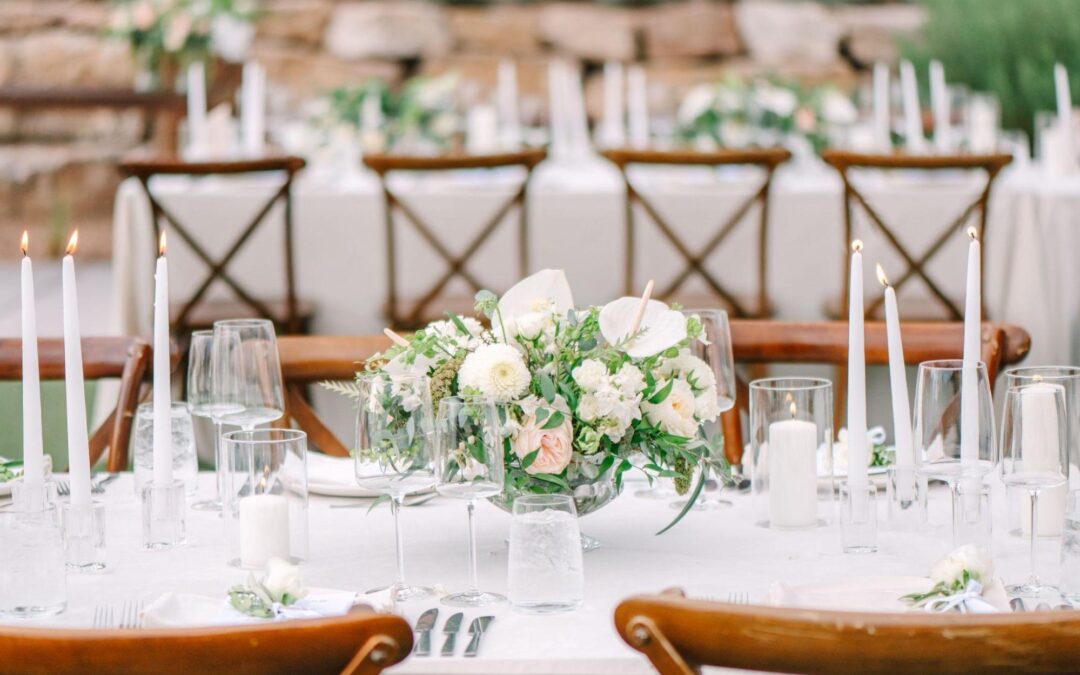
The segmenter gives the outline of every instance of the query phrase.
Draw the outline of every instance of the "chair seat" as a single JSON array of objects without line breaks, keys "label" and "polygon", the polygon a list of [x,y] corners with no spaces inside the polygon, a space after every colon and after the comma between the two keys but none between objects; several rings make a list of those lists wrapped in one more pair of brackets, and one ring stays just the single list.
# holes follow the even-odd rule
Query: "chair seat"
[{"label": "chair seat", "polygon": [[771,302],[766,303],[766,307],[759,310],[757,296],[752,294],[734,294],[735,300],[747,311],[743,313],[735,312],[731,304],[717,294],[705,291],[697,292],[676,293],[664,300],[670,304],[678,304],[687,309],[723,309],[729,314],[729,318],[760,319],[768,319],[774,316],[774,308]]},{"label": "chair seat", "polygon": [[[230,319],[245,319],[268,318],[280,327],[285,325],[288,314],[287,301],[283,298],[278,299],[262,299],[271,315],[263,318],[254,308],[243,302],[236,300],[200,301],[185,318],[184,327],[191,330],[210,329],[216,321]],[[302,333],[306,333],[315,312],[315,304],[298,298],[297,303],[298,322]],[[183,307],[173,304],[170,308],[170,316],[176,318]]]},{"label": "chair seat", "polygon": [[418,300],[408,299],[399,301],[397,314],[399,318],[396,322],[389,318],[393,315],[388,311],[383,312],[394,330],[408,331],[417,330],[434,321],[447,319],[446,312],[453,312],[459,316],[476,318],[486,324],[487,320],[476,314],[474,297],[451,295],[440,297],[429,303],[425,309],[416,320],[409,320]]}]

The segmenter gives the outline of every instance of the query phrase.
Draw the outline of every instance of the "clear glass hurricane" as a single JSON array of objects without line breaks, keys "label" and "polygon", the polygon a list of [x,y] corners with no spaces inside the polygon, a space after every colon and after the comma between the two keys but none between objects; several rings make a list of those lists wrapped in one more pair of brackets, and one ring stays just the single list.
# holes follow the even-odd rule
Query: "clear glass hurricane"
[{"label": "clear glass hurricane", "polygon": [[395,601],[402,601],[426,597],[433,593],[431,588],[408,585],[405,581],[403,536],[400,525],[400,512],[406,495],[431,490],[435,484],[433,460],[434,428],[428,377],[421,375],[392,375],[384,373],[370,372],[362,375],[358,382],[358,406],[355,466],[357,484],[389,497],[394,522],[397,570],[392,590]]},{"label": "clear glass hurricane", "polygon": [[[1002,452],[1001,473],[1003,482],[1008,486],[1027,493],[1028,501],[1023,503],[1026,511],[1029,542],[1029,578],[1025,582],[1008,586],[1007,590],[1012,596],[1041,599],[1049,590],[1056,595],[1056,590],[1043,585],[1036,572],[1036,540],[1040,528],[1039,497],[1050,490],[1066,486],[1068,479],[1068,456],[1065,388],[1059,384],[1039,382],[1011,387],[1007,390],[1002,423],[1001,448]],[[1059,510],[1051,517],[1064,519],[1064,510]]]},{"label": "clear glass hurricane", "polygon": [[505,409],[488,400],[447,397],[440,401],[436,421],[436,443],[435,464],[436,488],[440,495],[465,500],[468,514],[468,542],[469,586],[465,591],[442,597],[442,604],[460,607],[476,607],[505,602],[505,596],[480,590],[478,585],[475,507],[478,501],[501,493],[505,482],[504,462],[505,422]]},{"label": "clear glass hurricane", "polygon": [[236,425],[249,432],[259,425],[275,421],[283,415],[285,407],[284,388],[274,326],[272,321],[257,319],[215,321],[212,350],[212,400],[219,408],[216,420],[219,424]]},{"label": "clear glass hurricane", "polygon": [[224,414],[236,412],[239,406],[221,403],[216,400],[215,362],[213,356],[214,334],[213,330],[202,330],[191,333],[188,364],[187,383],[187,399],[193,416],[207,418],[214,427],[214,445],[215,479],[212,498],[193,503],[191,507],[196,510],[221,510],[221,502],[223,471],[223,463],[221,457],[221,420]]}]

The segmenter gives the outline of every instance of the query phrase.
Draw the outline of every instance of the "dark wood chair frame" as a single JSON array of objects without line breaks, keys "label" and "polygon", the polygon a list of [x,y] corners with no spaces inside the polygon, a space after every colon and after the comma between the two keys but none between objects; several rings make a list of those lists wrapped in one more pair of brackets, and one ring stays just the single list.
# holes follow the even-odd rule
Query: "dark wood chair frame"
[{"label": "dark wood chair frame", "polygon": [[[988,207],[993,185],[1000,171],[1012,161],[1012,156],[1008,154],[940,156],[898,155],[875,155],[826,150],[821,158],[839,173],[844,186],[844,193],[843,292],[840,305],[841,311],[846,315],[850,283],[847,252],[854,235],[854,208],[857,204],[866,214],[872,227],[877,229],[907,264],[907,269],[891,283],[898,294],[903,285],[915,277],[920,278],[953,320],[963,320],[963,313],[955,301],[947,295],[931,277],[925,267],[952,237],[958,233],[963,234],[965,224],[978,212],[976,232],[982,244],[980,254],[985,261]],[[947,171],[965,170],[985,172],[986,182],[978,197],[964,208],[961,214],[942,231],[922,253],[916,254],[900,241],[893,229],[887,225],[880,214],[853,184],[850,173],[852,169]],[[865,305],[864,310],[867,317],[874,315],[881,310],[884,300],[883,292]]]},{"label": "dark wood chair frame", "polygon": [[[725,150],[710,152],[684,152],[620,150],[607,150],[602,154],[618,168],[625,184],[625,239],[624,291],[628,296],[639,292],[636,282],[634,203],[640,204],[654,224],[685,260],[686,266],[670,283],[655,295],[661,299],[670,299],[693,273],[699,275],[708,285],[731,309],[733,316],[743,318],[764,318],[771,312],[767,286],[767,231],[770,192],[775,169],[792,157],[789,151],[781,148],[769,149]],[[626,169],[633,165],[669,165],[718,167],[725,166],[755,166],[765,170],[765,179],[758,189],[743,201],[727,220],[720,224],[704,246],[695,252],[681,239],[652,203],[633,186]],[[755,307],[748,307],[724,287],[705,266],[705,261],[744,219],[755,203],[760,206],[757,230],[758,277]]]},{"label": "dark wood chair frame", "polygon": [[[108,471],[125,471],[128,466],[128,451],[135,411],[139,402],[141,386],[151,367],[152,348],[142,339],[117,337],[90,337],[82,339],[83,365],[84,374],[87,379],[120,378],[120,389],[117,404],[108,417],[91,436],[89,443],[91,465],[97,462],[108,448]],[[42,381],[61,380],[65,377],[63,339],[39,339],[38,345],[40,377]],[[22,377],[22,341],[18,339],[0,339],[0,380],[19,381]]]},{"label": "dark wood chair frame", "polygon": [[[120,165],[121,173],[138,179],[149,201],[155,236],[155,248],[161,229],[161,222],[166,221],[195,254],[209,269],[207,275],[192,296],[183,302],[179,311],[173,314],[172,323],[175,328],[183,329],[192,328],[187,323],[188,318],[215,280],[222,280],[240,300],[262,318],[274,319],[289,334],[303,331],[303,322],[296,294],[293,236],[293,200],[292,189],[294,176],[305,166],[305,161],[297,156],[251,160],[222,162],[187,162],[170,160],[125,162]],[[182,175],[195,177],[260,173],[283,172],[285,176],[283,183],[245,226],[224,255],[217,259],[210,255],[191,232],[167,209],[156,199],[150,188],[150,180],[157,175]],[[282,203],[284,208],[284,250],[286,293],[285,316],[276,316],[265,303],[244,289],[228,272],[226,268],[278,203]]]},{"label": "dark wood chair frame", "polygon": [[[527,193],[533,169],[546,158],[546,150],[535,149],[502,154],[482,155],[451,155],[436,157],[385,155],[365,155],[362,162],[379,176],[385,201],[385,223],[387,270],[386,312],[391,325],[396,328],[419,328],[425,321],[424,310],[437,299],[449,282],[456,277],[461,278],[477,291],[485,288],[467,268],[468,261],[490,237],[511,210],[516,207],[519,211],[518,236],[519,240],[518,255],[519,274],[523,276],[528,272],[529,258],[527,204]],[[461,255],[454,255],[412,208],[390,190],[387,179],[389,173],[401,171],[419,171],[428,172],[470,169],[490,169],[516,166],[525,169],[525,176],[520,187],[509,200],[502,205],[468,244]],[[399,305],[399,297],[397,285],[398,259],[394,219],[395,211],[399,212],[432,249],[446,262],[447,269],[434,285],[427,290],[405,315]]]}]

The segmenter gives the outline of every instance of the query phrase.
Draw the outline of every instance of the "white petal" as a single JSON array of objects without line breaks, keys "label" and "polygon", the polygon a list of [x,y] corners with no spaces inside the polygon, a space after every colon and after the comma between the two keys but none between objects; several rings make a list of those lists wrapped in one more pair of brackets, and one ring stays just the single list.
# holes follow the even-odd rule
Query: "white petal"
[{"label": "white petal", "polygon": [[509,322],[511,318],[528,313],[538,311],[537,303],[550,303],[554,311],[560,314],[564,314],[574,307],[572,293],[564,271],[560,269],[545,269],[521,280],[507,291],[499,301],[499,309],[504,319]]},{"label": "white petal", "polygon": [[[686,338],[686,318],[679,312],[672,310],[664,303],[650,299],[647,305],[639,329],[642,333],[625,347],[624,351],[633,358],[643,358],[657,354],[677,344]],[[600,311],[599,324],[602,335],[609,344],[616,345],[631,333],[632,323],[640,304],[640,297],[624,297],[609,303]]]}]

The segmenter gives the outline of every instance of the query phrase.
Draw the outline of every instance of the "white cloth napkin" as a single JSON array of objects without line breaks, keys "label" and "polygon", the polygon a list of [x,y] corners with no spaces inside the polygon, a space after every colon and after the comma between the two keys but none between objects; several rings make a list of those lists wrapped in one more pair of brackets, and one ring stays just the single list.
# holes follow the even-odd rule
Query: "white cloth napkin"
[{"label": "white cloth napkin", "polygon": [[[769,589],[768,604],[783,607],[845,611],[898,612],[923,611],[900,598],[905,595],[913,593],[924,593],[932,587],[931,579],[923,577],[881,576],[859,578],[832,583],[797,585],[775,582]],[[1001,611],[1010,611],[1007,595],[1001,581],[995,578],[984,592],[983,599]]]},{"label": "white cloth napkin", "polygon": [[354,459],[347,457],[335,457],[320,453],[310,452],[307,457],[307,474],[309,483],[342,486],[356,486],[355,469]]},{"label": "white cloth napkin", "polygon": [[356,603],[369,605],[377,612],[388,612],[394,609],[388,592],[364,596],[361,600],[356,592],[330,589],[310,589],[309,595],[283,610],[281,615],[275,619],[260,619],[243,614],[232,607],[226,596],[216,597],[179,593],[166,593],[148,605],[142,613],[144,627],[180,627],[226,625],[257,623],[266,621],[329,617],[345,615]]}]

